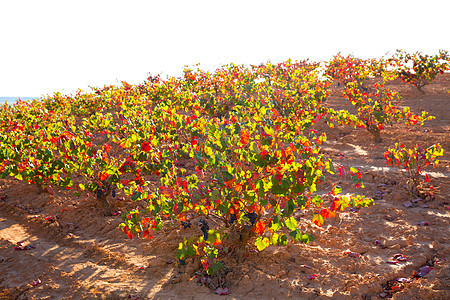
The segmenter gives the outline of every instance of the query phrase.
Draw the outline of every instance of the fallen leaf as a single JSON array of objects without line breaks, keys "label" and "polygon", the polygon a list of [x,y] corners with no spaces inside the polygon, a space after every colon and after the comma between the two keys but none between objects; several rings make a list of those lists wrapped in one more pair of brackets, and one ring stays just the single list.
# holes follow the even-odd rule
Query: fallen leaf
[{"label": "fallen leaf", "polygon": [[298,267],[301,267],[310,269],[313,267],[306,265],[303,264]]},{"label": "fallen leaf", "polygon": [[446,259],[436,258],[434,263],[436,264],[440,264],[449,260]]},{"label": "fallen leaf", "polygon": [[311,274],[313,275],[309,275],[308,274],[307,279],[312,280],[318,277],[318,275],[316,274]]},{"label": "fallen leaf", "polygon": [[345,253],[349,256],[355,258],[357,258],[361,256],[359,253],[350,251],[346,251]]},{"label": "fallen leaf", "polygon": [[55,222],[55,220],[54,215],[50,215],[52,216],[48,216],[44,219],[50,222],[51,223]]},{"label": "fallen leaf", "polygon": [[431,225],[427,222],[421,221],[423,222],[420,222],[416,225],[421,226],[429,226]]},{"label": "fallen leaf", "polygon": [[19,251],[24,250],[28,250],[35,249],[36,247],[32,245],[29,245],[25,246],[15,246],[14,249],[15,250]]},{"label": "fallen leaf", "polygon": [[384,218],[385,219],[389,221],[393,221],[395,219],[393,217],[389,215],[385,215]]},{"label": "fallen leaf", "polygon": [[434,269],[433,267],[429,266],[426,266],[419,268],[419,276],[423,277],[423,276],[427,275],[430,271]]},{"label": "fallen leaf", "polygon": [[228,288],[218,288],[215,290],[215,294],[222,295],[229,295],[229,293]]},{"label": "fallen leaf", "polygon": [[398,261],[407,261],[407,257],[406,259],[405,255],[401,254],[395,254],[391,257],[394,257],[392,258]]},{"label": "fallen leaf", "polygon": [[394,286],[392,287],[391,288],[392,292],[397,292],[403,290],[404,288],[400,286]]},{"label": "fallen leaf", "polygon": [[38,279],[33,281],[32,284],[32,286],[36,286],[41,283],[43,282],[38,278]]}]

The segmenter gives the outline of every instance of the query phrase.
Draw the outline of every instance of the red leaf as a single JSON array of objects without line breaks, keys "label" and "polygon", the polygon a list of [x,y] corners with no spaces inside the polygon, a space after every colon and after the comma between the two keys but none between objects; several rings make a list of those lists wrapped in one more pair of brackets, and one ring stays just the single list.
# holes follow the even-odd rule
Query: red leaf
[{"label": "red leaf", "polygon": [[145,239],[149,239],[149,240],[153,238],[153,234],[152,236],[150,229],[146,229],[148,230],[143,231],[143,238]]},{"label": "red leaf", "polygon": [[127,235],[128,238],[131,239],[133,238],[132,234],[128,227],[124,227],[124,231]]},{"label": "red leaf", "polygon": [[151,150],[151,147],[149,143],[148,142],[144,141],[141,146],[142,151],[143,151],[147,152]]},{"label": "red leaf", "polygon": [[359,253],[350,251],[346,251],[345,253],[349,256],[355,258],[357,258],[361,256]]},{"label": "red leaf", "polygon": [[203,169],[200,169],[197,165],[195,169],[196,171],[199,175],[202,179],[204,177],[204,173]]},{"label": "red leaf", "polygon": [[340,176],[345,178],[346,176],[344,167],[340,166],[339,168]]},{"label": "red leaf", "polygon": [[190,194],[190,193],[187,187],[187,181],[185,180],[183,180],[182,185],[185,192]]},{"label": "red leaf", "polygon": [[54,215],[50,215],[52,216],[48,216],[44,219],[52,223],[55,222]]}]

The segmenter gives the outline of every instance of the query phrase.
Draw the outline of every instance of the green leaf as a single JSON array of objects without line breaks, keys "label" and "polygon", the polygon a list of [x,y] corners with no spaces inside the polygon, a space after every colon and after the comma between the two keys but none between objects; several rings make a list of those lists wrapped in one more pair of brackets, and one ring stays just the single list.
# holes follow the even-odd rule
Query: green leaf
[{"label": "green leaf", "polygon": [[292,237],[294,242],[299,241],[301,239],[302,235],[298,229],[294,229],[296,230],[292,230],[288,235]]},{"label": "green leaf", "polygon": [[131,198],[132,201],[136,201],[139,200],[142,194],[142,192],[137,192],[133,193],[133,194]]},{"label": "green leaf", "polygon": [[255,244],[256,245],[258,250],[261,251],[268,247],[270,245],[269,238],[260,236],[256,239]]},{"label": "green leaf", "polygon": [[283,246],[288,244],[287,243],[288,240],[285,234],[284,233],[282,234],[278,237],[277,245]]},{"label": "green leaf", "polygon": [[277,245],[278,241],[280,235],[278,233],[274,232],[274,234],[273,232],[270,238],[270,243],[273,245]]},{"label": "green leaf", "polygon": [[194,247],[193,244],[189,244],[187,248],[187,250],[186,254],[189,256],[195,256],[196,252]]},{"label": "green leaf", "polygon": [[342,188],[339,186],[334,186],[332,190],[332,194],[335,195],[342,193]]},{"label": "green leaf", "polygon": [[267,135],[272,136],[274,135],[274,129],[266,125],[265,127],[264,125],[264,130]]},{"label": "green leaf", "polygon": [[291,231],[295,230],[298,224],[297,220],[292,216],[287,220],[286,221],[286,225]]},{"label": "green leaf", "polygon": [[329,173],[334,175],[335,173],[335,169],[333,164],[331,160],[329,160],[325,165],[326,169],[328,172]]},{"label": "green leaf", "polygon": [[314,236],[304,233],[306,234],[302,234],[299,240],[301,242],[306,244],[307,243],[311,242],[315,240]]},{"label": "green leaf", "polygon": [[281,227],[280,223],[277,220],[276,222],[274,217],[274,221],[273,219],[271,225],[271,230],[274,232],[278,231]]},{"label": "green leaf", "polygon": [[312,198],[312,202],[317,206],[315,207],[321,207],[323,203],[323,200],[321,196],[317,195],[316,195]]},{"label": "green leaf", "polygon": [[220,195],[220,191],[216,189],[212,191],[211,196],[211,200],[215,202],[215,201],[219,199]]}]

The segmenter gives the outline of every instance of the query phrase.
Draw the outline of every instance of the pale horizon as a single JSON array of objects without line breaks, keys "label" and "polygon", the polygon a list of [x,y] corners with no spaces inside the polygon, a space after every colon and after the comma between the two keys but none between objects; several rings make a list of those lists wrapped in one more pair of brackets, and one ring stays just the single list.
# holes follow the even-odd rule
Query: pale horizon
[{"label": "pale horizon", "polygon": [[0,97],[39,97],[59,92],[70,94],[78,89],[87,90],[89,86],[100,87],[125,81],[134,84],[143,82],[149,74],[167,76],[180,76],[185,66],[191,67],[199,63],[201,68],[212,70],[226,64],[260,64],[268,61],[277,62],[289,59],[297,60],[308,59],[319,61],[327,60],[339,52],[365,58],[378,58],[397,49],[435,54],[439,49],[450,50],[450,39],[445,37],[449,28],[447,12],[450,7],[445,1],[309,1],[163,1],[80,1],[72,2],[43,0],[39,1],[1,2],[0,8],[2,12],[0,38]]}]

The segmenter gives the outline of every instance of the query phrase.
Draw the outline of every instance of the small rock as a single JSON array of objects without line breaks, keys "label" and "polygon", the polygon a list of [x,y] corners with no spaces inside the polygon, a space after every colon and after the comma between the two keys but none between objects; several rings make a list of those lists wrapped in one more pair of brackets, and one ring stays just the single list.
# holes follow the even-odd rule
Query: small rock
[{"label": "small rock", "polygon": [[407,208],[411,208],[413,205],[411,201],[406,201],[408,202],[405,202],[404,201],[403,206]]},{"label": "small rock", "polygon": [[393,196],[392,197],[394,201],[401,201],[403,198],[400,193],[395,193],[391,195]]}]

